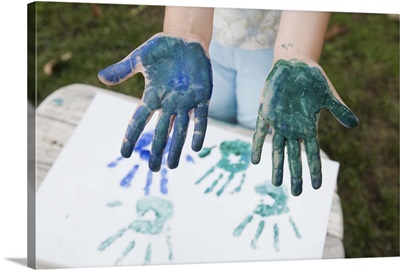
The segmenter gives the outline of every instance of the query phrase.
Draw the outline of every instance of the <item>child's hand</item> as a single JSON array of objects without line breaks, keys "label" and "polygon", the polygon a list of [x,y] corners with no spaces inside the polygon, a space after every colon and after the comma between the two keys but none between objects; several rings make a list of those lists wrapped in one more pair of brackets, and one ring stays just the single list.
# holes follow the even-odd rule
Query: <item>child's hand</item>
[{"label": "child's hand", "polygon": [[145,76],[145,88],[141,102],[136,109],[128,126],[121,150],[122,156],[126,158],[130,157],[137,141],[145,126],[155,111],[160,109],[160,114],[153,139],[151,153],[149,159],[149,168],[155,172],[160,170],[163,153],[172,125],[174,126],[174,131],[167,161],[168,167],[173,169],[178,166],[182,148],[185,140],[190,117],[189,112],[194,109],[195,124],[192,142],[192,149],[197,152],[202,148],[207,126],[208,106],[212,91],[212,74],[210,60],[202,42],[197,39],[192,39],[168,35],[164,33],[160,33],[151,38],[121,61],[99,72],[99,78],[104,84],[111,85],[119,83],[139,72]]},{"label": "child's hand", "polygon": [[263,142],[270,126],[274,129],[273,142],[273,168],[272,183],[277,186],[282,185],[284,154],[284,149],[286,144],[288,154],[289,166],[291,174],[291,193],[296,196],[302,194],[302,170],[300,150],[300,142],[303,141],[305,145],[313,188],[318,189],[322,183],[321,165],[319,144],[317,132],[320,110],[324,108],[329,110],[343,126],[352,128],[358,125],[358,119],[340,99],[321,67],[316,64],[307,64],[301,61],[289,60],[279,60],[275,64],[266,81],[261,100],[252,147],[252,163],[259,164]]}]

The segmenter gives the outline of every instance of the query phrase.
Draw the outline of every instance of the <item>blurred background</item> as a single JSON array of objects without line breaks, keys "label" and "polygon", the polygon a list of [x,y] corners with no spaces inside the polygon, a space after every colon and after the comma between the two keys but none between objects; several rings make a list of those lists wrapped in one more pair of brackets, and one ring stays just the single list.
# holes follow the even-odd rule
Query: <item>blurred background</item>
[{"label": "blurred background", "polygon": [[[347,258],[399,256],[399,16],[383,14],[333,13],[328,29],[320,63],[344,101],[360,119],[360,126],[350,130],[341,126],[329,112],[322,111],[319,126],[319,135],[321,147],[331,159],[340,161],[338,188],[344,215],[344,247]],[[36,2],[36,19],[29,22],[29,31],[36,34],[36,49],[34,41],[30,43],[29,53],[37,52],[36,66],[38,74],[28,73],[28,100],[37,106],[51,93],[61,87],[74,83],[83,83],[122,93],[140,98],[144,85],[143,77],[139,74],[119,85],[109,87],[102,84],[97,77],[98,71],[120,60],[153,35],[162,30],[164,7],[152,6],[118,5],[44,2]]]}]

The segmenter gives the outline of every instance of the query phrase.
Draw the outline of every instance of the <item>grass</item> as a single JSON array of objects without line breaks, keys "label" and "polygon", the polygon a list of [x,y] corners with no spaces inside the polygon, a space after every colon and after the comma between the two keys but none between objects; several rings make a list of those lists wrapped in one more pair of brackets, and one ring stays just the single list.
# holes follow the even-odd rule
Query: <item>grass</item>
[{"label": "grass", "polygon": [[[399,256],[399,22],[383,14],[358,14],[334,13],[329,27],[339,26],[345,31],[326,41],[320,63],[344,101],[360,119],[360,126],[350,130],[343,127],[326,111],[322,111],[319,130],[321,147],[331,159],[340,161],[340,168],[338,180],[338,189],[344,213],[344,244],[347,258]],[[28,91],[29,100],[34,101],[36,96],[38,105],[53,91],[63,86],[73,83],[84,83],[134,96],[141,97],[143,86],[143,78],[138,75],[120,85],[108,87],[98,81],[97,72],[107,66],[120,60],[155,33],[161,31],[164,8],[155,6],[103,5],[37,2],[37,91]],[[53,59],[58,63],[53,66],[51,75],[46,75],[43,69]],[[58,59],[67,52],[72,54],[71,60],[63,62]],[[34,83],[35,77],[29,74],[29,84]]]},{"label": "grass", "polygon": [[320,62],[343,99],[360,119],[360,126],[352,130],[341,127],[327,112],[321,116],[320,131],[321,146],[332,159],[341,161],[338,183],[339,194],[342,200],[345,221],[344,242],[347,257],[399,256],[399,250],[399,22],[381,14],[334,14],[330,25],[339,24],[348,31],[325,45],[324,51]]}]

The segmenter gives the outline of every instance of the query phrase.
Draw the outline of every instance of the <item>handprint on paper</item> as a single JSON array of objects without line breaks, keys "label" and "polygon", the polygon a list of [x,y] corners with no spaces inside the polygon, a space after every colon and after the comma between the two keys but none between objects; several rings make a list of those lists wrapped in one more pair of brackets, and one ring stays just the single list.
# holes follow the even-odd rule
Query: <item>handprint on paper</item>
[{"label": "handprint on paper", "polygon": [[[239,140],[235,140],[233,141],[225,141],[221,143],[219,147],[221,158],[216,165],[211,167],[202,177],[195,182],[196,185],[200,184],[206,179],[211,177],[212,173],[219,171],[218,177],[214,180],[210,186],[205,190],[205,193],[209,193],[213,191],[224,177],[227,177],[223,185],[216,191],[216,195],[219,196],[224,192],[227,187],[232,181],[237,173],[241,173],[241,179],[240,183],[231,193],[239,192],[245,180],[246,174],[245,172],[248,167],[250,163],[251,151],[251,144],[247,142]],[[217,146],[212,146],[214,147],[205,148],[199,153],[199,157],[204,158],[212,153],[210,152]]]},{"label": "handprint on paper", "polygon": [[[141,163],[142,161],[148,162],[150,154],[149,150],[153,135],[153,130],[148,132],[144,133],[138,141],[133,151],[140,159]],[[166,147],[165,151],[163,156],[162,167],[160,174],[161,177],[160,182],[160,191],[163,195],[168,193],[167,183],[168,183],[167,173],[168,171],[165,165],[165,157],[170,145],[170,139],[169,137]],[[132,168],[120,182],[120,186],[126,188],[130,186],[134,178],[136,173],[139,169],[140,165],[135,163]],[[154,173],[150,170],[146,169],[148,170],[147,175],[145,187],[144,186],[145,195],[150,195],[150,188],[152,184],[153,178]],[[108,164],[107,167],[112,168],[116,167],[123,158],[121,156],[116,159]]]},{"label": "handprint on paper", "polygon": [[[129,231],[133,231],[135,234],[148,235],[151,240],[151,236],[163,235],[168,252],[166,255],[169,261],[173,260],[172,248],[169,234],[170,229],[167,223],[172,217],[174,212],[172,203],[162,198],[148,196],[137,201],[136,210],[137,218],[126,227],[121,228],[120,230],[100,243],[98,250],[103,252],[113,244],[118,239],[124,237]],[[138,246],[143,244],[134,239],[126,246],[121,255],[116,261],[114,265],[121,265],[124,259]],[[145,265],[150,264],[152,253],[152,239],[151,241],[143,246],[146,246],[145,257],[143,263]],[[154,219],[147,219],[145,216],[153,213]]]},{"label": "handprint on paper", "polygon": [[[251,247],[255,250],[257,246],[257,242],[263,231],[265,226],[265,223],[268,222],[268,217],[284,215],[289,213],[289,209],[287,206],[288,194],[284,186],[280,187],[274,187],[271,183],[267,182],[264,184],[262,184],[255,187],[255,192],[263,196],[268,196],[273,199],[273,204],[266,204],[262,201],[256,206],[252,214],[248,215],[236,228],[233,233],[234,236],[239,237],[242,233],[245,228],[255,219],[259,220],[257,229],[254,237],[251,241]],[[279,225],[275,222],[273,226],[273,231],[274,238],[273,242],[275,251],[279,251]],[[299,239],[301,238],[299,231],[291,217],[289,215],[289,221],[294,231],[294,235]]]}]

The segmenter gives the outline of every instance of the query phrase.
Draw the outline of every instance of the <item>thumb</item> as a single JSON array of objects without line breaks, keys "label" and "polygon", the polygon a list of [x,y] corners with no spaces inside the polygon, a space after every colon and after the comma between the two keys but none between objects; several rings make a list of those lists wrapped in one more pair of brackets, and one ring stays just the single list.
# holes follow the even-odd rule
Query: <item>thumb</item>
[{"label": "thumb", "polygon": [[135,50],[121,61],[110,66],[102,70],[98,73],[98,77],[101,82],[107,85],[114,85],[119,83],[131,77],[140,71],[137,68],[140,59],[136,50]]},{"label": "thumb", "polygon": [[357,126],[358,126],[359,122],[358,118],[355,115],[349,108],[333,96],[332,95],[332,99],[329,103],[327,107],[328,109],[340,123],[344,126],[348,128],[353,128]]}]

